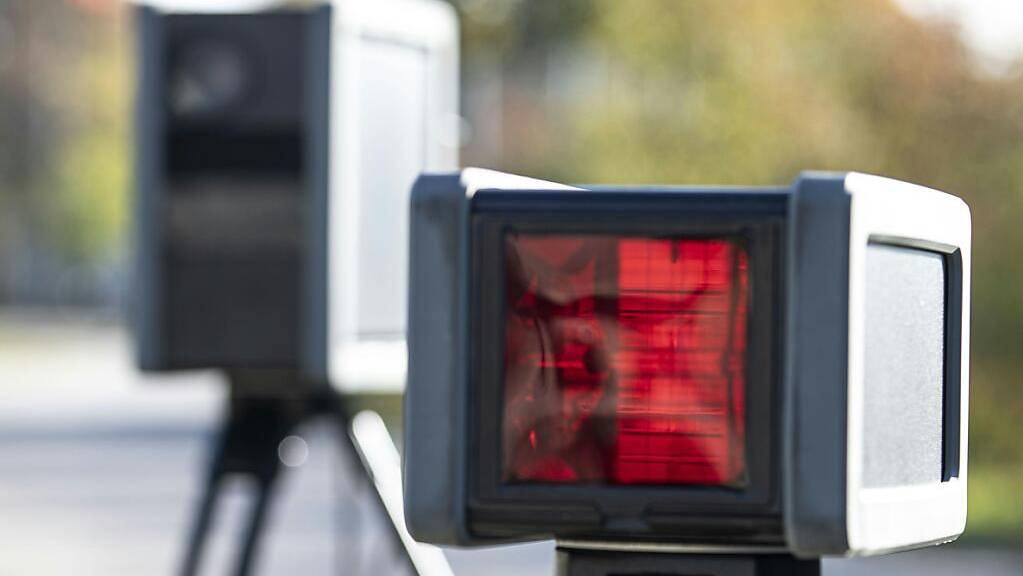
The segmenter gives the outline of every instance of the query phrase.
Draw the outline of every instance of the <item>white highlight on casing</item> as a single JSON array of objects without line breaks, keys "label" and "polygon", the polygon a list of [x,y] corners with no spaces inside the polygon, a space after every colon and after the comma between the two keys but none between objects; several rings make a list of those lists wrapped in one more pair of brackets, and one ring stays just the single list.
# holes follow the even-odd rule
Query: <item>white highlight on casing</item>
[{"label": "white highlight on casing", "polygon": [[165,12],[212,13],[224,13],[261,10],[275,7],[281,4],[280,0],[148,0],[136,2],[136,3],[148,5]]},{"label": "white highlight on casing", "polygon": [[408,357],[406,339],[388,341],[344,342],[335,347],[337,367],[333,377],[338,381],[343,382],[345,391],[352,393],[387,393],[400,394],[404,388],[407,370]]},{"label": "white highlight on casing", "polygon": [[575,187],[527,177],[519,176],[482,168],[466,168],[461,173],[461,183],[466,192],[466,196],[471,198],[477,191],[486,189],[505,190],[580,190]]}]

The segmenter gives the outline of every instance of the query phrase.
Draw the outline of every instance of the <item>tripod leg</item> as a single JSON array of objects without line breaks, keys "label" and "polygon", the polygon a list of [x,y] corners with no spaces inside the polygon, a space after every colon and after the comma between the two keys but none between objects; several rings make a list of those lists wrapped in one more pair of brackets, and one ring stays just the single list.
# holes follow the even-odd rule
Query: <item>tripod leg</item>
[{"label": "tripod leg", "polygon": [[442,551],[438,548],[416,542],[405,527],[402,493],[400,458],[382,419],[375,412],[364,412],[357,415],[352,421],[351,433],[347,435],[350,449],[358,453],[356,462],[360,463],[362,473],[371,483],[371,492],[376,496],[375,501],[389,520],[390,532],[403,559],[409,563],[414,573],[424,576],[452,576],[452,571]]},{"label": "tripod leg", "polygon": [[189,537],[188,544],[183,565],[180,571],[180,576],[194,576],[198,574],[199,564],[203,553],[205,541],[209,530],[212,512],[217,500],[218,488],[218,481],[212,478],[207,483],[204,489],[204,494],[196,515]]},{"label": "tripod leg", "polygon": [[272,497],[272,487],[278,471],[277,445],[292,425],[288,405],[260,398],[232,397],[222,421],[214,454],[210,461],[207,482],[189,536],[183,564],[179,574],[183,576],[196,576],[199,572],[214,513],[222,493],[221,482],[229,476],[252,477],[257,483],[257,492],[238,559],[238,574],[247,574],[251,568],[255,551],[264,523],[265,512]]},{"label": "tripod leg", "polygon": [[220,481],[222,477],[222,464],[227,448],[229,422],[224,423],[217,439],[216,451],[208,464],[209,468],[201,499],[188,537],[188,542],[184,560],[179,575],[184,576],[195,576],[198,572],[211,522],[213,511],[216,505],[220,491]]},{"label": "tripod leg", "polygon": [[395,553],[399,554],[402,560],[415,574],[419,574],[400,534],[400,530],[392,521],[386,505],[364,461],[350,429],[350,421],[342,404],[339,400],[330,405],[333,426],[339,442],[342,453],[341,462],[348,467],[347,473],[352,475],[374,502],[374,506],[385,519],[385,524],[389,537],[392,541]]},{"label": "tripod leg", "polygon": [[268,509],[273,499],[273,492],[275,488],[276,471],[267,477],[260,479],[257,499],[251,511],[245,537],[237,562],[235,574],[239,576],[246,576],[250,574],[262,534]]}]

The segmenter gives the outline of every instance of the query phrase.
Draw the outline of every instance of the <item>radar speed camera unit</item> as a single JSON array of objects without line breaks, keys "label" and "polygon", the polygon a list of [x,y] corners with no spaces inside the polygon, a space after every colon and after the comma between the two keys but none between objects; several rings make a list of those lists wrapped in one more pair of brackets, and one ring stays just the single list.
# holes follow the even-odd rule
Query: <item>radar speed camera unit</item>
[{"label": "radar speed camera unit", "polygon": [[572,188],[472,169],[451,175],[424,175],[412,192],[409,378],[405,408],[406,521],[413,536],[430,543],[470,545],[554,537],[568,547],[659,551],[786,552],[807,558],[880,553],[955,540],[965,526],[971,214],[960,198],[914,185],[862,174],[804,174],[789,188]]},{"label": "radar speed camera unit", "polygon": [[136,321],[140,365],[147,369],[262,367],[297,370],[317,380],[363,385],[359,350],[376,350],[390,368],[375,376],[391,386],[403,385],[409,189],[421,170],[453,170],[457,164],[457,28],[453,11],[443,1],[377,0],[239,13],[176,13],[139,6],[136,16],[138,43],[138,87],[136,103]]}]

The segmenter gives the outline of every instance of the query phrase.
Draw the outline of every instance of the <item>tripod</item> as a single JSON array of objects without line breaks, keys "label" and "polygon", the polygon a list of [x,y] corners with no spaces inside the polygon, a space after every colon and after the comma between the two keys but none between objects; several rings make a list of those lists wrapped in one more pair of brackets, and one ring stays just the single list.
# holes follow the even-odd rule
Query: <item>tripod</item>
[{"label": "tripod", "polygon": [[[349,432],[349,415],[344,398],[330,386],[312,386],[290,371],[228,371],[230,394],[226,413],[222,420],[208,467],[203,492],[190,529],[185,556],[179,573],[183,576],[193,576],[197,574],[209,534],[213,513],[220,497],[222,481],[231,476],[245,476],[254,480],[257,492],[255,503],[251,510],[233,573],[238,576],[245,576],[251,573],[255,556],[264,530],[267,511],[273,501],[278,477],[281,472],[281,460],[277,452],[281,442],[303,424],[313,419],[323,417],[330,422],[355,474],[370,480],[370,474],[362,464],[358,450]],[[397,551],[412,566],[410,557],[402,542],[398,527],[389,523],[389,534]],[[376,490],[371,490],[380,505],[385,506],[381,496]]]}]

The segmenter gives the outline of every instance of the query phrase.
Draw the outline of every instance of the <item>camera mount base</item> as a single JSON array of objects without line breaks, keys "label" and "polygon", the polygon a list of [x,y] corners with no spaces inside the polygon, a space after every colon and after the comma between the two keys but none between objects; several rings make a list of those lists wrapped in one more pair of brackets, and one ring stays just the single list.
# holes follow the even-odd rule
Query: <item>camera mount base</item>
[{"label": "camera mount base", "polygon": [[787,554],[752,554],[742,555],[665,553],[661,552],[630,552],[574,549],[558,546],[556,576],[785,576],[821,576],[820,560],[801,560]]}]

